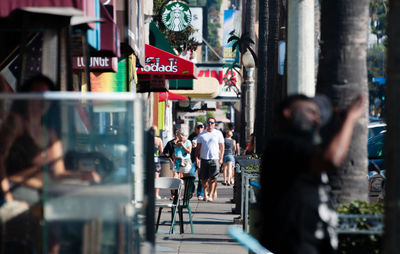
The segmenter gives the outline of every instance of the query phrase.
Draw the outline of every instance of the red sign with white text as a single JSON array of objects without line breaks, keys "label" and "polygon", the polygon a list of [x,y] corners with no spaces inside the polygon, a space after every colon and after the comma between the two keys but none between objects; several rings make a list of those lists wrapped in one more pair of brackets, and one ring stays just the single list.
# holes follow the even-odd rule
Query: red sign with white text
[{"label": "red sign with white text", "polygon": [[190,61],[174,55],[150,45],[146,44],[145,47],[145,66],[137,69],[137,74],[139,79],[150,79],[150,75],[161,75],[165,79],[195,79],[195,64]]}]

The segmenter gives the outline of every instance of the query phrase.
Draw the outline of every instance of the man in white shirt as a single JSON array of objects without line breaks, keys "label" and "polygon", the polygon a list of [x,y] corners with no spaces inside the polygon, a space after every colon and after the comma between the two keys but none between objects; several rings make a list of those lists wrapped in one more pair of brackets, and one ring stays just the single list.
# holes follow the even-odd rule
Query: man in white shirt
[{"label": "man in white shirt", "polygon": [[207,121],[207,126],[206,130],[199,135],[197,140],[196,159],[197,166],[200,168],[199,174],[199,178],[201,179],[204,190],[204,199],[209,202],[214,201],[217,197],[216,193],[217,179],[219,172],[220,167],[223,161],[224,147],[224,139],[221,131],[215,129],[216,121],[214,117],[209,117]]}]

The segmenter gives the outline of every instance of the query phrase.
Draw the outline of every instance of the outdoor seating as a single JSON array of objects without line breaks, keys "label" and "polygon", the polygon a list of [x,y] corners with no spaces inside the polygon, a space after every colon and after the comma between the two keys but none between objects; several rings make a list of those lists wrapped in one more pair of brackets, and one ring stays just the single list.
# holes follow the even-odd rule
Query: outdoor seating
[{"label": "outdoor seating", "polygon": [[184,233],[183,220],[183,210],[184,208],[188,210],[191,229],[191,233],[193,234],[193,227],[192,214],[190,204],[190,199],[192,198],[192,194],[194,190],[194,186],[195,178],[194,176],[187,176],[182,178],[181,178],[184,182],[185,183],[184,194],[182,200],[182,204],[179,204],[178,208],[180,227],[180,233]]},{"label": "outdoor seating", "polygon": [[173,233],[175,221],[176,213],[180,200],[181,192],[183,184],[183,180],[177,178],[167,177],[159,177],[161,178],[156,178],[155,181],[154,187],[160,189],[160,191],[163,189],[175,190],[175,192],[173,200],[157,200],[154,206],[159,208],[157,221],[156,226],[156,233],[158,230],[161,214],[163,208],[170,208],[171,210],[171,223],[169,233]]}]

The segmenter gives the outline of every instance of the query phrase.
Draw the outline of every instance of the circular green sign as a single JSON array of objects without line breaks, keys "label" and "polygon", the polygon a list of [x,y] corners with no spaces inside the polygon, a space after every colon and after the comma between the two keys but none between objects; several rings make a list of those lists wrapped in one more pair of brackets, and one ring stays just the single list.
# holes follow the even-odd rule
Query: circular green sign
[{"label": "circular green sign", "polygon": [[192,19],[192,15],[190,9],[186,5],[179,2],[176,2],[169,4],[163,9],[162,16],[162,21],[166,27],[170,30],[177,32],[181,31],[187,28],[190,24]]}]

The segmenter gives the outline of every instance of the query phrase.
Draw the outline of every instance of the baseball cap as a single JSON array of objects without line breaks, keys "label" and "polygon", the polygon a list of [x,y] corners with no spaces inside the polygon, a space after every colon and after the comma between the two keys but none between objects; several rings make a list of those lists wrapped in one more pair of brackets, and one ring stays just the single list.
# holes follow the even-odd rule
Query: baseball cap
[{"label": "baseball cap", "polygon": [[203,123],[201,122],[197,122],[196,125],[196,127],[200,127],[198,126],[203,127],[204,127]]}]

